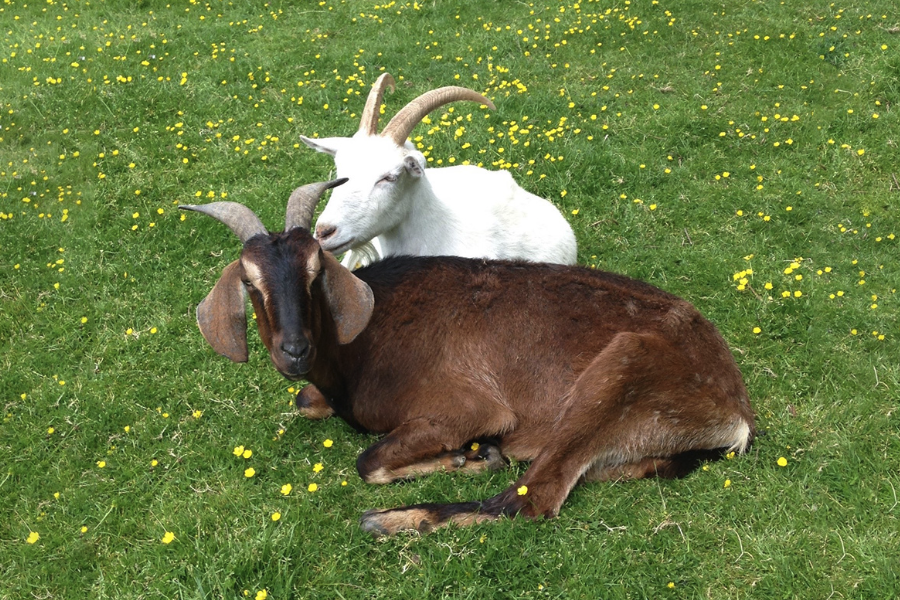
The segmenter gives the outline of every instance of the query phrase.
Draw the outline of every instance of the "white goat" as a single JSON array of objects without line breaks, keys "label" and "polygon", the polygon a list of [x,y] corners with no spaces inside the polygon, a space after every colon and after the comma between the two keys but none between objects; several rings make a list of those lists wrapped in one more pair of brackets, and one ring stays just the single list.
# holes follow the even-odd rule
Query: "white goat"
[{"label": "white goat", "polygon": [[415,99],[395,115],[379,136],[377,129],[379,112],[385,87],[394,88],[394,79],[386,73],[380,76],[369,93],[358,132],[350,138],[340,137],[313,139],[301,136],[301,140],[311,148],[334,156],[337,177],[350,179],[348,184],[335,189],[314,230],[323,248],[336,254],[351,250],[344,265],[367,264],[378,251],[370,243],[375,237],[382,255],[447,255],[499,259],[525,259],[529,261],[574,264],[577,248],[572,229],[559,210],[548,201],[521,189],[507,171],[491,171],[468,165],[426,169],[426,158],[407,139],[413,128],[430,112],[453,101],[470,100],[495,108],[490,100],[471,90],[452,86],[429,91]]}]

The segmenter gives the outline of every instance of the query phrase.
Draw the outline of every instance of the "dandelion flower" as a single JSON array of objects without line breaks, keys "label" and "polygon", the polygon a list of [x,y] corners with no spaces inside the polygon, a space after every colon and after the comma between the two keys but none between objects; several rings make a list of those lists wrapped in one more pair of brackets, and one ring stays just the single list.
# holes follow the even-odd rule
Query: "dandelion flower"
[{"label": "dandelion flower", "polygon": [[166,531],[164,535],[160,541],[164,544],[170,544],[175,538],[174,532]]},{"label": "dandelion flower", "polygon": [[519,496],[523,496],[527,494],[528,490],[527,486],[523,485],[517,489],[517,493]]},{"label": "dandelion flower", "polygon": [[29,544],[33,544],[37,542],[40,538],[40,535],[36,532],[31,531],[33,532],[30,532],[28,537],[25,541]]},{"label": "dandelion flower", "polygon": [[788,462],[786,458],[784,457],[778,457],[777,462],[778,466],[782,467],[786,467]]}]

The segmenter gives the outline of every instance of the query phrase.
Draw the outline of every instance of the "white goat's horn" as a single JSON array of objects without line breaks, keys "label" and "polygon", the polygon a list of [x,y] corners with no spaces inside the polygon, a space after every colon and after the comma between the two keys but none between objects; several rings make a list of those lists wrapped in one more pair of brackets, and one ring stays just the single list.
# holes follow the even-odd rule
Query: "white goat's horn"
[{"label": "white goat's horn", "polygon": [[492,109],[496,108],[490,100],[478,93],[465,88],[454,86],[448,86],[426,92],[409,103],[394,116],[382,132],[380,136],[392,139],[399,146],[404,144],[407,138],[415,126],[430,112],[442,106],[455,101],[467,100],[486,105]]},{"label": "white goat's horn", "polygon": [[221,201],[202,205],[179,205],[180,209],[189,210],[202,213],[214,218],[226,225],[239,237],[242,243],[256,235],[268,233],[266,228],[252,210],[237,202]]},{"label": "white goat's horn", "polygon": [[322,195],[326,190],[339,186],[346,182],[348,178],[342,178],[330,181],[308,184],[295,189],[288,201],[286,212],[285,231],[298,227],[308,231],[317,204]]},{"label": "white goat's horn", "polygon": [[393,93],[395,89],[395,82],[392,76],[387,73],[383,73],[376,81],[369,93],[360,121],[359,132],[369,135],[376,135],[380,111],[385,88],[389,87]]}]

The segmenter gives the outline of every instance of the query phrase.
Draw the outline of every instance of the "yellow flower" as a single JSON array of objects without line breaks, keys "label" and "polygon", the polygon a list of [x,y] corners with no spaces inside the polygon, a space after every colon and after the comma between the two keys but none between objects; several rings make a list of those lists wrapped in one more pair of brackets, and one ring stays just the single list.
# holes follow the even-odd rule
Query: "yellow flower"
[{"label": "yellow flower", "polygon": [[169,531],[166,531],[164,535],[160,541],[164,544],[168,544],[172,542],[175,538],[175,534]]},{"label": "yellow flower", "polygon": [[316,492],[318,489],[318,485],[315,483],[310,483],[308,487],[308,491],[311,492]]},{"label": "yellow flower", "polygon": [[33,532],[30,532],[28,537],[25,541],[29,544],[33,544],[37,542],[40,538],[40,535],[36,532],[31,531]]},{"label": "yellow flower", "polygon": [[761,328],[757,326],[753,328],[753,333],[756,334],[760,334],[761,332]]},{"label": "yellow flower", "polygon": [[673,589],[675,587],[675,583],[673,582],[669,582],[667,585],[668,588]]},{"label": "yellow flower", "polygon": [[479,443],[477,442],[473,442],[470,447],[470,450],[473,451],[477,451],[480,447]]},{"label": "yellow flower", "polygon": [[249,459],[252,455],[253,453],[251,449],[245,449],[241,455],[244,459]]},{"label": "yellow flower", "polygon": [[236,446],[233,451],[233,454],[238,457],[239,457],[243,454],[244,450],[244,445],[239,445],[241,446]]},{"label": "yellow flower", "polygon": [[255,598],[255,600],[266,600],[268,596],[267,590],[263,590],[257,591]]},{"label": "yellow flower", "polygon": [[274,522],[279,520],[281,518],[281,514],[278,512],[274,512],[271,516],[271,520]]},{"label": "yellow flower", "polygon": [[330,439],[326,439],[323,443],[324,448],[328,448],[332,447],[333,443],[334,442]]},{"label": "yellow flower", "polygon": [[282,495],[286,496],[290,494],[292,490],[292,484],[288,483],[282,486],[280,491]]},{"label": "yellow flower", "polygon": [[49,427],[47,431],[47,433],[52,435],[55,431],[56,430],[52,427]]},{"label": "yellow flower", "polygon": [[523,496],[527,494],[528,490],[527,486],[523,485],[517,489],[517,493],[519,496]]},{"label": "yellow flower", "polygon": [[156,459],[152,459],[151,462],[151,467],[156,467],[158,464],[158,460]]},{"label": "yellow flower", "polygon": [[731,486],[731,481],[730,479],[726,479],[724,483],[724,488],[727,488]]},{"label": "yellow flower", "polygon": [[200,410],[195,410],[194,412],[193,410],[192,416],[196,419],[198,419],[202,417],[203,412]]},{"label": "yellow flower", "polygon": [[252,478],[255,474],[255,469],[251,467],[244,471],[244,476],[247,478]]},{"label": "yellow flower", "polygon": [[89,530],[88,529],[86,526],[82,526],[80,530],[82,534],[83,533],[85,533]]},{"label": "yellow flower", "polygon": [[98,468],[105,468],[106,464],[106,462],[102,460],[101,460],[96,463]]},{"label": "yellow flower", "polygon": [[782,467],[786,467],[788,462],[786,458],[784,457],[778,457],[777,462],[778,466]]},{"label": "yellow flower", "polygon": [[314,473],[318,473],[323,470],[324,467],[322,463],[316,463],[313,468]]}]

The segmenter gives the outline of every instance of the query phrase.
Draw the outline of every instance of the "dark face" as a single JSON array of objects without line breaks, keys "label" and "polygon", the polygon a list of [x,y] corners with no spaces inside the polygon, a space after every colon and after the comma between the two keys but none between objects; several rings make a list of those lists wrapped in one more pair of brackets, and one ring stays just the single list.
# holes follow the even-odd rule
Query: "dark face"
[{"label": "dark face", "polygon": [[310,287],[321,269],[319,245],[308,232],[296,228],[286,233],[254,237],[247,241],[241,256],[242,280],[253,304],[260,336],[269,351],[271,359],[277,369],[288,379],[299,380],[311,370],[315,355],[309,325],[312,321]]}]

